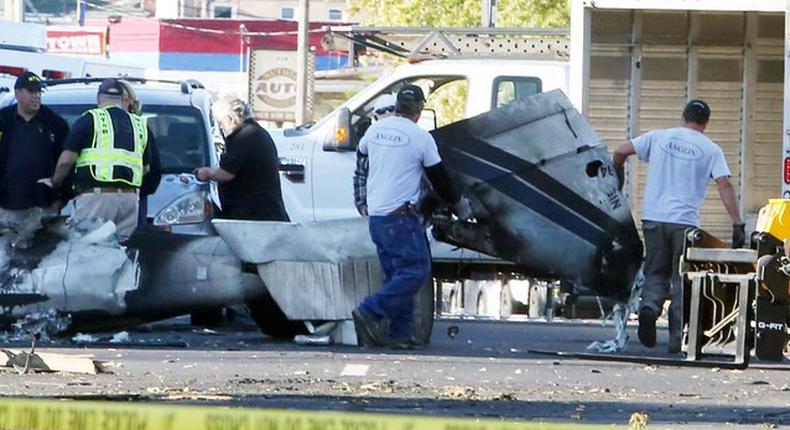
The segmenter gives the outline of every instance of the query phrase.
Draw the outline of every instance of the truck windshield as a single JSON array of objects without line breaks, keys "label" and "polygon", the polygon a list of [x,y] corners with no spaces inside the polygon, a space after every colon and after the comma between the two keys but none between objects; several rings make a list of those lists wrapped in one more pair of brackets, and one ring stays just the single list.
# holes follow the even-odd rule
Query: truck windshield
[{"label": "truck windshield", "polygon": [[[162,173],[190,173],[197,167],[209,165],[209,146],[206,135],[206,126],[200,111],[196,108],[189,106],[144,105],[142,115],[147,121],[149,127],[155,139],[160,155]],[[50,104],[48,106],[63,116],[70,126],[87,110],[96,107],[89,105],[66,105]]]}]

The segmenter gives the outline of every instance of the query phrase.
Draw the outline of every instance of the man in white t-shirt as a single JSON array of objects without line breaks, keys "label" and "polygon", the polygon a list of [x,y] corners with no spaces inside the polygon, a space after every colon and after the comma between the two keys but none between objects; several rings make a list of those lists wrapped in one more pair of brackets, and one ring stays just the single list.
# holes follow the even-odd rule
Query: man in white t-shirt
[{"label": "man in white t-shirt", "polygon": [[[444,200],[451,203],[453,210],[460,219],[468,219],[471,215],[469,202],[455,191],[443,166],[435,141],[431,135],[417,125],[425,100],[422,90],[416,85],[405,85],[397,92],[394,115],[380,120],[370,126],[361,140],[357,152],[357,168],[354,179],[355,201],[360,214],[369,217],[370,234],[376,246],[383,275],[382,289],[367,298],[352,312],[359,342],[362,346],[388,346],[398,349],[410,349],[420,346],[412,334],[415,295],[431,276],[430,252],[424,229],[414,208],[420,196],[422,178],[425,173],[435,189]],[[389,319],[389,335],[378,333],[378,320]]]},{"label": "man in white t-shirt", "polygon": [[638,335],[641,343],[648,347],[654,347],[656,342],[656,320],[667,297],[671,300],[669,311],[669,338],[668,353],[680,353],[682,330],[682,288],[678,265],[683,249],[686,229],[700,226],[699,215],[708,183],[712,179],[716,182],[720,197],[733,223],[733,247],[742,247],[745,241],[745,230],[740,214],[734,188],[729,179],[731,174],[721,148],[703,134],[710,119],[710,108],[703,100],[691,100],[683,111],[683,123],[680,127],[651,131],[617,147],[613,155],[614,163],[622,181],[624,162],[629,155],[636,154],[640,160],[648,162],[648,175],[645,189],[642,220],[646,252],[644,271],[645,279],[640,305]]}]

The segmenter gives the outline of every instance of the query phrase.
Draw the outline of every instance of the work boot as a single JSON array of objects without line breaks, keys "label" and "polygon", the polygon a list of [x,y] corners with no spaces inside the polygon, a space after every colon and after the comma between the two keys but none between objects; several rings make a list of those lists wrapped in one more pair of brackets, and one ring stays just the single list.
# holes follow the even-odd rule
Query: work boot
[{"label": "work boot", "polygon": [[642,308],[639,312],[639,319],[638,336],[641,344],[649,348],[653,348],[656,343],[656,320],[657,316],[653,310],[649,308]]},{"label": "work boot", "polygon": [[352,311],[352,315],[354,322],[355,330],[359,345],[368,347],[377,346],[384,346],[376,322],[358,307]]},{"label": "work boot", "polygon": [[389,337],[387,340],[388,347],[394,350],[413,350],[421,349],[425,346],[414,338],[415,337],[410,337],[404,340],[400,340]]}]

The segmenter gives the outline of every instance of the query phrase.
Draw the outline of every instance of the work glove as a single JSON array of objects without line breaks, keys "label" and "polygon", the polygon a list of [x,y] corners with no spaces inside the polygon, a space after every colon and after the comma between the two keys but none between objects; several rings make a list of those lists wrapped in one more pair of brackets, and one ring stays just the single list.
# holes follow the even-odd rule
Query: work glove
[{"label": "work glove", "polygon": [[745,224],[733,224],[732,244],[732,248],[740,248],[745,245],[746,239]]},{"label": "work glove", "polygon": [[470,203],[468,199],[464,197],[461,197],[458,202],[452,205],[452,211],[459,219],[463,221],[467,221],[472,218],[472,213]]}]

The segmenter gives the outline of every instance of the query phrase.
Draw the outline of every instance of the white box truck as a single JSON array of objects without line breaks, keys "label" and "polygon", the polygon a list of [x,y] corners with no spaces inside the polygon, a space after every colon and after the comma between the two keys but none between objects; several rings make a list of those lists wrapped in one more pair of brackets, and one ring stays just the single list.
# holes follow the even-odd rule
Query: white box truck
[{"label": "white box truck", "polygon": [[[725,1],[689,0],[573,0],[571,26],[570,97],[611,148],[648,130],[678,125],[684,104],[694,97],[709,101],[712,112],[710,125],[706,133],[722,147],[731,169],[741,208],[750,230],[754,227],[758,211],[771,198],[790,197],[790,149],[787,132],[790,127],[788,114],[787,67],[788,2],[784,0],[731,0]],[[730,221],[714,189],[710,189],[702,210],[701,227],[727,240],[731,233]],[[645,164],[633,159],[628,169],[627,189],[636,219],[640,219],[642,193],[646,176]]]}]

